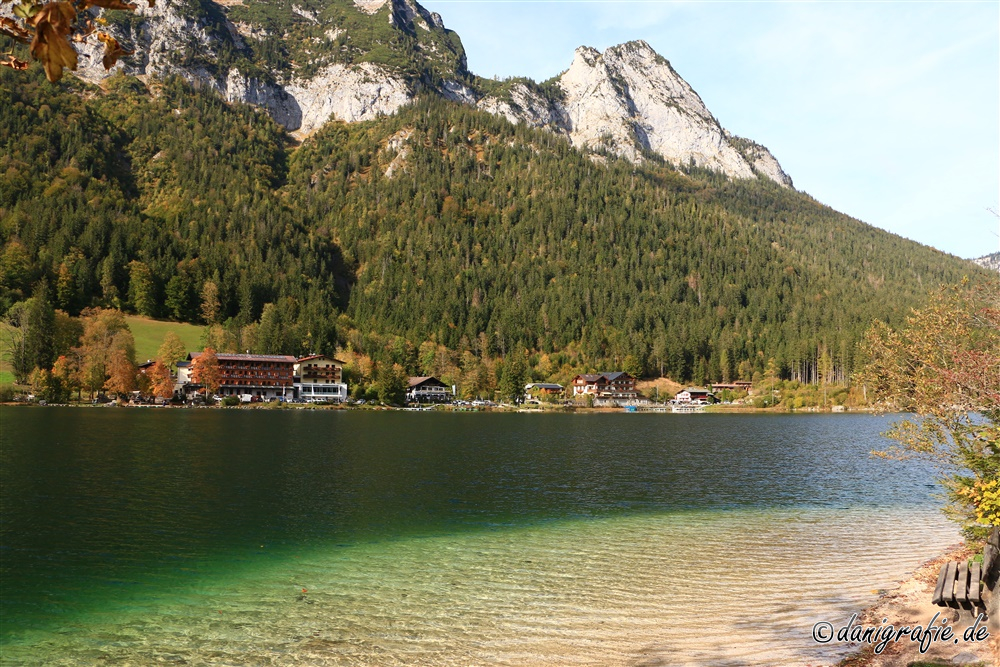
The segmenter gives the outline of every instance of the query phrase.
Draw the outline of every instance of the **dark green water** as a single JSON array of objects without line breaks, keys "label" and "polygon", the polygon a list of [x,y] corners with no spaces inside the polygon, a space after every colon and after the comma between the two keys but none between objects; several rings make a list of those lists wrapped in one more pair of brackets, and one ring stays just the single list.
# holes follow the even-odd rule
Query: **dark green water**
[{"label": "dark green water", "polygon": [[[716,657],[701,659],[694,631],[670,616],[678,592],[668,583],[694,559],[711,560],[718,541],[740,540],[746,556],[771,560],[797,549],[790,560],[841,573],[817,585],[820,613],[845,613],[870,592],[954,540],[954,531],[936,514],[928,469],[868,458],[888,420],[866,415],[561,415],[29,408],[4,409],[0,428],[2,656],[4,664],[148,664],[173,657],[191,664],[567,664],[567,656],[581,656],[581,664],[624,664],[662,644],[662,626],[694,664],[725,664]],[[734,664],[750,664],[767,656],[751,628]],[[812,603],[803,599],[773,642],[798,642],[794,616]],[[742,572],[746,593],[774,582],[765,567],[758,582]],[[617,630],[584,646],[565,633],[594,638],[608,622]],[[802,639],[803,661],[828,655]],[[634,563],[632,575],[614,564]]]}]

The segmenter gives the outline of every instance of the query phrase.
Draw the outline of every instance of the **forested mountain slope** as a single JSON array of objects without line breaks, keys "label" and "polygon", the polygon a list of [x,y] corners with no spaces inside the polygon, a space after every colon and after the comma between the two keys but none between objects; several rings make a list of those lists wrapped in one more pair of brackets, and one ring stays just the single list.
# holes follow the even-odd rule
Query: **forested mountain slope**
[{"label": "forested mountain slope", "polygon": [[[423,96],[390,117],[355,124],[331,123],[299,146],[267,115],[176,79],[145,84],[131,77],[112,77],[101,90],[81,84],[50,86],[38,73],[0,72],[0,226],[3,310],[46,282],[55,305],[72,313],[90,305],[114,305],[145,314],[202,323],[206,317],[235,326],[258,321],[281,334],[256,340],[258,351],[329,351],[346,340],[376,359],[399,356],[392,345],[414,349],[426,340],[484,356],[503,356],[515,351],[546,352],[588,368],[631,366],[681,379],[712,380],[761,369],[772,356],[787,374],[801,371],[826,352],[840,369],[851,367],[854,341],[874,318],[896,321],[932,287],[979,271],[971,264],[861,223],[767,179],[735,180],[705,170],[680,171],[650,155],[641,166],[609,155],[585,155],[556,135],[433,96]],[[208,282],[218,288],[218,311],[203,308]]]},{"label": "forested mountain slope", "polygon": [[969,264],[862,223],[765,179],[732,181],[707,170],[686,175],[660,163],[638,168],[622,160],[592,160],[555,137],[454,105],[429,99],[377,124],[328,126],[292,157],[288,184],[313,222],[329,229],[357,272],[348,310],[358,327],[393,332],[417,341],[429,337],[458,348],[485,331],[495,355],[523,347],[546,351],[578,349],[586,359],[620,365],[628,355],[679,378],[731,376],[741,360],[759,367],[772,355],[789,370],[816,357],[820,345],[847,366],[856,338],[874,318],[897,319],[935,284],[956,281],[974,269]]}]

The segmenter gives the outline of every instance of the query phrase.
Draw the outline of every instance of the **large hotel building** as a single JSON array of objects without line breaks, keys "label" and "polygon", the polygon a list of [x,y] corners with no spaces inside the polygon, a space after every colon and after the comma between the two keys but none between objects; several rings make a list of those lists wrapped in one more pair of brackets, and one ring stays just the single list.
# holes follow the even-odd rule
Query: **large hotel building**
[{"label": "large hotel building", "polygon": [[[247,395],[265,400],[277,398],[293,399],[295,394],[293,375],[296,358],[288,355],[269,355],[247,354],[217,353],[220,375],[219,396],[240,396]],[[189,360],[193,363],[202,353],[188,354]]]},{"label": "large hotel building", "polygon": [[[343,362],[324,355],[311,355],[300,359],[287,355],[273,355],[216,353],[221,378],[217,396],[237,396],[244,400],[260,399],[265,401],[277,398],[285,400],[302,400],[308,402],[344,402],[347,398],[347,386],[342,380]],[[191,376],[193,363],[202,353],[189,353],[187,362],[178,363],[178,385],[185,393],[198,387]]]}]

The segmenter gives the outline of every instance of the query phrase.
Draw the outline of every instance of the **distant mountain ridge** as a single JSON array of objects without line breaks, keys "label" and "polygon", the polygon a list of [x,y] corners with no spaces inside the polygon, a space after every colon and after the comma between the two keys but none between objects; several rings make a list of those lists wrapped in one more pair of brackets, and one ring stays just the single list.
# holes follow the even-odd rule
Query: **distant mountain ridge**
[{"label": "distant mountain ridge", "polygon": [[722,172],[731,178],[750,179],[760,175],[790,188],[793,182],[766,147],[727,132],[688,83],[643,40],[607,48],[603,53],[589,47],[578,48],[566,72],[541,85],[525,78],[497,83],[469,73],[460,37],[445,27],[442,18],[413,0],[330,0],[323,2],[272,0],[245,4],[242,0],[161,0],[152,8],[141,6],[134,17],[123,19],[120,12],[108,12],[109,31],[138,50],[134,57],[121,61],[110,73],[103,70],[99,45],[92,45],[83,56],[80,76],[95,83],[116,71],[143,76],[176,74],[212,88],[228,100],[262,107],[288,130],[304,137],[333,119],[354,123],[392,114],[426,90],[530,126],[543,128],[566,137],[575,147],[588,151],[604,151],[639,163],[652,154],[676,165],[692,165]]}]

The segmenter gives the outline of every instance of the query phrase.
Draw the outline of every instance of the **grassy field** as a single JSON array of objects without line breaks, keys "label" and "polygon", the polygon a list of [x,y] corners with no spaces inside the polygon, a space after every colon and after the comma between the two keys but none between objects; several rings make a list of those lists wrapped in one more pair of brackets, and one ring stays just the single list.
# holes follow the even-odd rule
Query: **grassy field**
[{"label": "grassy field", "polygon": [[[136,362],[141,363],[154,358],[166,334],[171,331],[178,335],[189,351],[200,351],[203,327],[190,324],[155,320],[143,317],[126,315],[125,317],[135,340],[136,350]],[[9,350],[3,348],[0,352],[0,385],[12,384],[14,380],[9,358]]]},{"label": "grassy field", "polygon": [[155,320],[143,317],[127,315],[126,319],[135,340],[136,354],[136,362],[142,363],[149,359],[154,359],[161,344],[167,333],[172,331],[183,341],[189,352],[200,351],[203,327],[190,324]]},{"label": "grassy field", "polygon": [[0,323],[0,385],[9,385],[14,383],[14,377],[10,360],[11,352],[7,347],[9,340],[8,332],[9,326],[4,323]]}]

